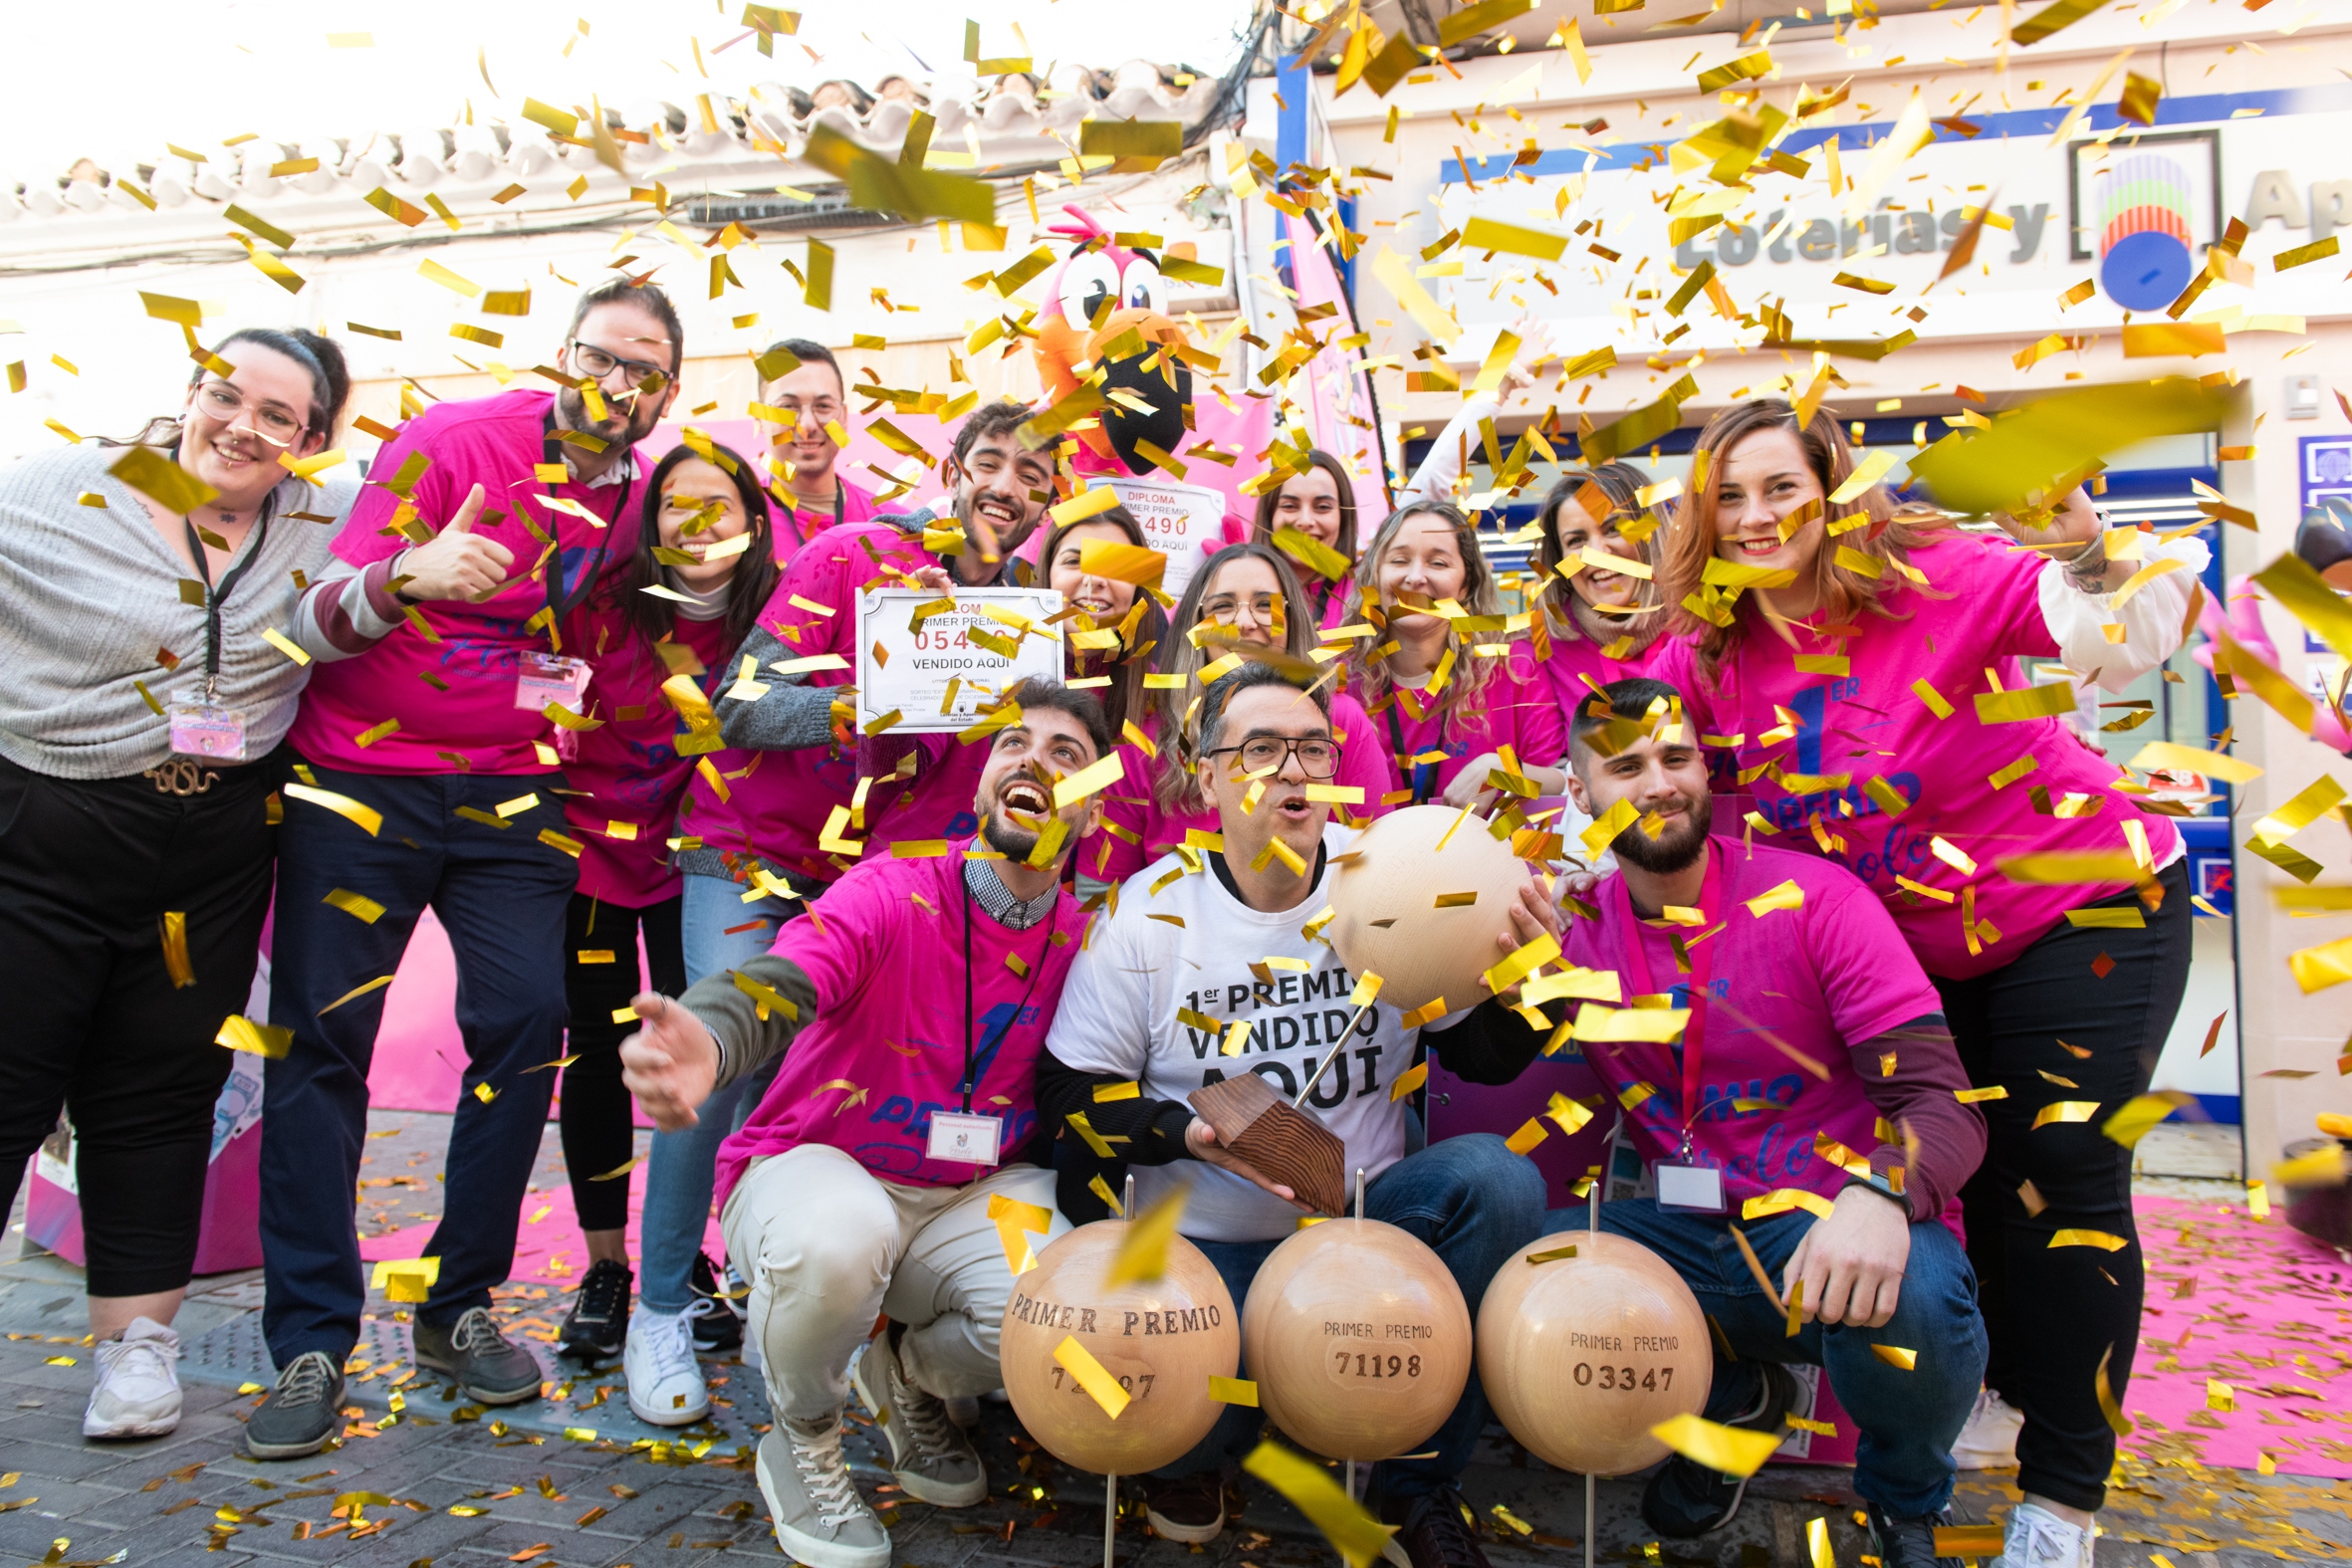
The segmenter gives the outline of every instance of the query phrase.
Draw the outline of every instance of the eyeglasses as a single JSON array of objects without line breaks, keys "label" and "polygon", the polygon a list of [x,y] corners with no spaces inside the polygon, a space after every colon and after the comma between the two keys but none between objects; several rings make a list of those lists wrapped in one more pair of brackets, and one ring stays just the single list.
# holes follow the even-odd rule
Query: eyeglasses
[{"label": "eyeglasses", "polygon": [[255,434],[278,447],[290,447],[305,429],[304,421],[280,404],[272,403],[249,404],[240,389],[225,380],[214,379],[203,382],[198,389],[198,400],[206,416],[227,424],[233,424],[240,415],[249,411],[253,414],[251,427]]},{"label": "eyeglasses", "polygon": [[1271,623],[1280,612],[1281,600],[1277,594],[1262,593],[1246,600],[1236,595],[1214,594],[1204,599],[1200,606],[1200,615],[1205,621],[1230,622],[1244,603],[1248,604],[1255,619],[1262,624]]},{"label": "eyeglasses", "polygon": [[567,345],[572,349],[576,365],[584,374],[600,382],[617,370],[621,371],[624,385],[634,387],[653,377],[665,376],[666,372],[659,366],[649,362],[621,358],[601,348],[575,338]]},{"label": "eyeglasses", "polygon": [[1325,738],[1255,737],[1237,746],[1220,748],[1208,754],[1212,757],[1238,753],[1246,771],[1253,774],[1265,773],[1280,769],[1294,755],[1302,773],[1311,780],[1327,780],[1335,775],[1339,754],[1336,744]]},{"label": "eyeglasses", "polygon": [[783,398],[775,405],[778,409],[798,415],[805,413],[810,422],[820,425],[838,419],[844,413],[844,406],[835,400],[827,398],[820,398],[804,407],[795,400]]}]

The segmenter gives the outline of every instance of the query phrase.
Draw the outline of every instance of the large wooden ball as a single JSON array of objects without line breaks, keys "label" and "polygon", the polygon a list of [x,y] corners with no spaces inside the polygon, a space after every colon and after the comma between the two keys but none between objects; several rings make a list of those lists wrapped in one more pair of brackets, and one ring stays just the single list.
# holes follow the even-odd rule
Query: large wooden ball
[{"label": "large wooden ball", "polygon": [[1444,997],[1450,1011],[1472,1007],[1486,998],[1479,979],[1504,956],[1495,939],[1511,927],[1510,909],[1530,876],[1507,839],[1497,840],[1483,821],[1441,804],[1404,807],[1377,819],[1354,840],[1338,867],[1329,895],[1333,916],[1325,937],[1352,974],[1381,976],[1380,1002],[1410,1012]]},{"label": "large wooden ball", "polygon": [[[1102,1221],[1072,1230],[1038,1253],[1036,1268],[1015,1278],[1001,1336],[1001,1368],[1008,1397],[1027,1431],[1059,1460],[1085,1471],[1112,1474],[1139,1474],[1179,1458],[1207,1435],[1226,1407],[1210,1397],[1210,1378],[1237,1374],[1241,1326],[1228,1290],[1206,1255],[1180,1235],[1168,1239],[1165,1271],[1158,1279],[1106,1289],[1104,1279],[1130,1229],[1128,1222]],[[1054,1354],[1064,1339],[1074,1339],[1115,1379],[1131,1400],[1114,1421]]]},{"label": "large wooden ball", "polygon": [[1408,1232],[1379,1221],[1344,1219],[1315,1224],[1290,1236],[1266,1259],[1251,1285],[1242,1320],[1244,1358],[1268,1418],[1289,1438],[1329,1458],[1372,1460],[1416,1451],[1440,1427],[1462,1396],[1473,1360],[1472,1322],[1461,1290],[1438,1254]]},{"label": "large wooden ball", "polygon": [[[1674,1416],[1702,1412],[1711,1388],[1713,1356],[1708,1325],[1693,1293],[1666,1261],[1630,1238],[1578,1230],[1549,1234],[1516,1251],[1486,1290],[1478,1322],[1478,1366],[1485,1392],[1511,1435],[1546,1462],[1580,1474],[1620,1475],[1651,1465],[1669,1452],[1649,1431]],[[1528,1257],[1574,1245],[1576,1255],[1530,1264]]]}]

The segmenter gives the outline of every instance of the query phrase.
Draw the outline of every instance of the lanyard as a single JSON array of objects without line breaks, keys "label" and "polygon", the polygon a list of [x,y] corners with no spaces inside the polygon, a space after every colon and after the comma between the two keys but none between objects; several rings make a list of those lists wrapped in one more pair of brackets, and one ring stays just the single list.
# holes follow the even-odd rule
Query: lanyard
[{"label": "lanyard", "polygon": [[[1688,951],[1692,968],[1689,979],[1689,1016],[1684,1031],[1680,1067],[1683,1135],[1686,1143],[1698,1113],[1704,1041],[1709,1014],[1707,1003],[1714,955],[1723,933],[1718,932]],[[1644,943],[1621,876],[1614,881],[1609,895],[1625,939],[1627,967],[1643,995],[1654,994]],[[1714,930],[1722,904],[1722,857],[1710,843],[1700,905],[1702,934]]]},{"label": "lanyard", "polygon": [[[973,899],[969,885],[959,867],[958,878],[963,895],[963,939],[965,1050],[960,1090],[962,1112],[970,1113],[976,1085],[975,1065],[978,1055],[974,1040],[974,987],[971,950],[971,931],[974,918]],[[1056,920],[1051,912],[1041,923],[1047,934],[1019,1007],[1008,1015],[1003,1023],[985,1043],[986,1050],[995,1051],[1028,1007],[1050,955]]]},{"label": "lanyard", "polygon": [[[1410,767],[1409,779],[1413,792],[1411,804],[1425,804],[1438,793],[1438,776],[1442,763],[1408,763],[1401,723],[1397,713],[1399,689],[1392,690],[1389,706],[1385,710],[1395,763],[1401,775]],[[1435,750],[1445,749],[1450,710],[1440,710]]]},{"label": "lanyard", "polygon": [[236,563],[215,586],[205,549],[190,519],[182,517],[189,548],[203,582],[206,637],[204,699],[207,704],[214,703],[221,660],[220,653],[223,608],[232,592],[259,559],[266,545],[275,494],[264,499],[245,560]]},{"label": "lanyard", "polygon": [[[547,584],[547,603],[553,626],[564,621],[595,585],[610,548],[613,532],[619,527],[633,489],[633,458],[624,450],[621,461],[625,466],[618,496],[591,559],[583,569],[578,586],[567,594],[563,585],[564,570],[561,548],[555,552]],[[556,437],[555,409],[551,406],[545,418],[543,437],[543,460],[546,465],[564,465],[569,473],[563,443]],[[555,522],[558,512],[550,508],[550,526],[560,530],[561,525]],[[548,494],[553,497],[556,486],[548,486]]]}]

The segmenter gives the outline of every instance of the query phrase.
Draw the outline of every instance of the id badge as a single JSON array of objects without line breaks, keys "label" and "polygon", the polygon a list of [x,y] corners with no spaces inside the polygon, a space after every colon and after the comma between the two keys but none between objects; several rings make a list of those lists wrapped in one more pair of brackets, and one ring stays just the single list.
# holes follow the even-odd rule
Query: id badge
[{"label": "id badge", "polygon": [[242,763],[247,760],[245,715],[243,711],[207,703],[174,702],[166,709],[170,749],[174,755],[225,763]]},{"label": "id badge", "polygon": [[1653,1166],[1656,1203],[1661,1210],[1721,1215],[1727,1212],[1722,1170],[1714,1167],[1660,1161]]},{"label": "id badge", "polygon": [[589,680],[589,671],[587,662],[576,658],[538,653],[526,653],[519,661],[515,708],[541,713],[551,701],[577,712]]},{"label": "id badge", "polygon": [[937,1161],[993,1166],[999,1163],[1003,1122],[997,1117],[957,1112],[935,1111],[930,1116],[926,1157]]}]

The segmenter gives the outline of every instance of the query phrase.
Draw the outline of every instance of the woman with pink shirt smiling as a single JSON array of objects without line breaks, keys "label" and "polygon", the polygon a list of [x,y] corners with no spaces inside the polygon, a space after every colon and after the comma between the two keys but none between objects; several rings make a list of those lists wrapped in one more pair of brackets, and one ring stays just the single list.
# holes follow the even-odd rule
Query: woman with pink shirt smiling
[{"label": "woman with pink shirt smiling", "polygon": [[[1250,541],[1274,546],[1276,532],[1290,529],[1330,550],[1350,563],[1358,558],[1357,512],[1353,482],[1339,458],[1319,448],[1306,453],[1306,468],[1260,495]],[[1347,576],[1328,577],[1311,569],[1300,572],[1300,581],[1320,627],[1340,625],[1347,595]]]},{"label": "woman with pink shirt smiling", "polygon": [[[1543,497],[1537,514],[1540,533],[1530,560],[1540,581],[1548,652],[1542,666],[1564,714],[1599,686],[1646,673],[1652,653],[1670,618],[1653,582],[1667,530],[1663,516],[1646,513],[1639,498],[1646,476],[1628,463],[1607,462],[1586,470],[1568,470]],[[1613,569],[1601,562],[1618,559],[1633,563],[1627,569]]]},{"label": "woman with pink shirt smiling", "polygon": [[[1681,691],[1695,732],[1724,747],[1755,799],[1751,821],[1779,843],[1836,857],[1877,892],[1938,989],[1972,1082],[2004,1096],[1986,1102],[1991,1152],[1962,1195],[1992,1347],[1988,1387],[2023,1414],[2016,1449],[2024,1501],[2010,1520],[2008,1561],[2089,1563],[2092,1512],[2101,1505],[2115,1447],[2096,1392],[2101,1371],[2120,1400],[2136,1346],[2143,1278],[2131,1208],[2128,1151],[2099,1130],[2118,1106],[2144,1091],[2184,992],[2191,918],[2181,839],[2166,817],[2140,808],[2129,781],[2064,729],[2076,679],[2117,690],[2176,650],[2205,548],[2192,540],[2161,547],[2190,569],[2151,579],[2124,605],[2112,595],[2139,562],[2110,560],[2098,517],[2078,491],[2040,528],[1999,517],[2009,539],[1892,517],[1883,488],[1832,504],[1855,465],[1837,420],[1824,409],[1800,429],[1786,402],[1764,398],[1724,409],[1699,435],[1694,488],[1667,548],[1660,597],[1707,610],[1683,618],[1692,639],[1667,642],[1652,672]],[[2100,883],[2012,880],[2000,867],[2014,856],[2100,855],[2123,873]],[[2033,658],[2063,661],[2062,702],[2026,697]],[[2120,1236],[2121,1248],[2051,1247],[2063,1228]],[[2035,1125],[2055,1100],[2097,1102],[2090,1118]]]},{"label": "woman with pink shirt smiling", "polygon": [[[1566,737],[1563,713],[1524,641],[1508,641],[1498,584],[1471,522],[1453,506],[1415,502],[1397,510],[1381,526],[1358,564],[1349,601],[1349,623],[1368,619],[1377,630],[1357,638],[1347,660],[1349,688],[1389,744],[1392,803],[1470,805],[1480,797],[1506,747],[1541,794],[1558,794],[1564,789]],[[1456,629],[1463,622],[1491,622],[1466,632]]]}]

